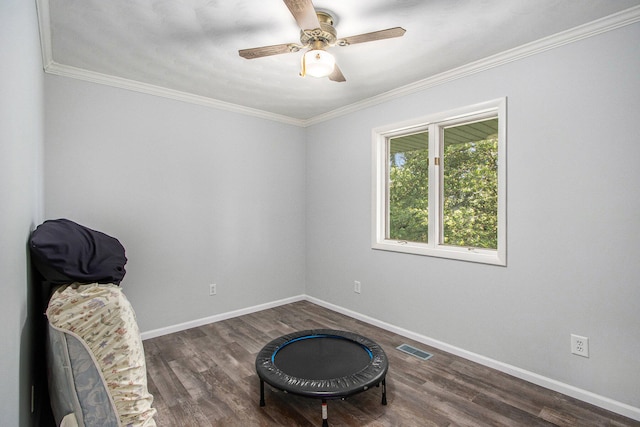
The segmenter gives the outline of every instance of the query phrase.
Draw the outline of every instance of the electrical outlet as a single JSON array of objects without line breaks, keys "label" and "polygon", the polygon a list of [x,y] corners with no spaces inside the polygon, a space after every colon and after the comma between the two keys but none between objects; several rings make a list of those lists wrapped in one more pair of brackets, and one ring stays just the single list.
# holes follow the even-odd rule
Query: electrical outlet
[{"label": "electrical outlet", "polygon": [[361,292],[361,282],[357,281],[354,281],[354,292],[360,294]]},{"label": "electrical outlet", "polygon": [[588,358],[589,356],[589,341],[588,337],[579,336],[577,335],[571,334],[571,353],[577,355]]},{"label": "electrical outlet", "polygon": [[217,285],[215,284],[210,284],[209,287],[209,295],[211,296],[216,295],[217,291]]}]

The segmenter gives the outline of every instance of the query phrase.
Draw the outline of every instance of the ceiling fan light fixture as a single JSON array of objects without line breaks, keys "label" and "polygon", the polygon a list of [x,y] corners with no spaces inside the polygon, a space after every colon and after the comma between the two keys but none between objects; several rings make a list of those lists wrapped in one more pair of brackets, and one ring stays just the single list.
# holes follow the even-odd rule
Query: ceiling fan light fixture
[{"label": "ceiling fan light fixture", "polygon": [[304,55],[304,65],[305,73],[314,77],[325,77],[331,74],[335,67],[335,59],[331,53],[321,49],[313,49],[308,51]]},{"label": "ceiling fan light fixture", "polygon": [[300,44],[290,43],[239,50],[239,55],[244,58],[251,59],[286,53],[297,52],[302,49],[310,48],[307,52],[300,56],[301,60],[300,76],[310,75],[316,77],[326,77],[335,82],[346,82],[345,78],[332,55],[323,49],[330,47],[339,46],[343,47],[358,43],[368,42],[404,36],[405,31],[402,27],[396,27],[338,39],[333,14],[329,12],[315,9],[311,0],[283,0],[285,4],[293,16],[300,29]]}]

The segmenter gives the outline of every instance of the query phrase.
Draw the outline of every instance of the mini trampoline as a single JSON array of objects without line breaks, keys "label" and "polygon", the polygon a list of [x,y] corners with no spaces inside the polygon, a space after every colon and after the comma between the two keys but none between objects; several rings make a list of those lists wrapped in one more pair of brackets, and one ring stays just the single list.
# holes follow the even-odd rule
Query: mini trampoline
[{"label": "mini trampoline", "polygon": [[256,370],[260,380],[260,406],[265,406],[264,389],[265,382],[276,389],[306,397],[322,399],[322,410],[323,426],[328,426],[327,415],[327,399],[342,399],[367,390],[373,386],[382,386],[382,404],[386,405],[386,384],[385,379],[388,368],[388,363],[386,355],[382,348],[370,339],[350,332],[326,329],[301,331],[281,336],[268,343],[258,354],[256,360]]}]

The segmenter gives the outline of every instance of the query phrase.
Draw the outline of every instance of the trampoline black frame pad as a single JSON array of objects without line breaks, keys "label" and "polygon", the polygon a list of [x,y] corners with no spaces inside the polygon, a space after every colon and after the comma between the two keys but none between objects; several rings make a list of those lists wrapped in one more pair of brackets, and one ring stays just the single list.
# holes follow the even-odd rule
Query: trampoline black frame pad
[{"label": "trampoline black frame pad", "polygon": [[[387,357],[382,347],[370,339],[351,332],[328,329],[318,329],[301,331],[281,336],[273,340],[263,347],[256,357],[256,371],[260,379],[260,406],[265,406],[264,393],[264,382],[275,388],[286,392],[307,397],[322,399],[323,403],[323,419],[326,426],[326,399],[342,399],[367,390],[373,386],[382,385],[382,404],[386,405],[386,385],[385,380],[388,367]],[[338,343],[343,340],[353,344],[354,356],[361,358],[361,351],[367,352],[369,359],[369,363],[359,366],[352,372],[343,372],[341,376],[333,378],[303,378],[287,373],[287,366],[278,366],[277,358],[278,352],[288,346],[301,345],[313,339],[326,339],[327,337]],[[316,377],[319,375],[307,375]]]}]

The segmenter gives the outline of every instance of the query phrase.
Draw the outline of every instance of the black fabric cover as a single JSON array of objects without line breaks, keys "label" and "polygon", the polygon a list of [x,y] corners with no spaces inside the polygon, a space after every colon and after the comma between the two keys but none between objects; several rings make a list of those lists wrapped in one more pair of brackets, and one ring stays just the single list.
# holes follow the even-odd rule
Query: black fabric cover
[{"label": "black fabric cover", "polygon": [[47,220],[35,229],[31,236],[29,244],[33,262],[46,281],[56,284],[63,284],[75,282],[86,283],[108,283],[119,284],[123,278],[126,272],[124,267],[127,261],[124,248],[118,240],[101,232],[90,229],[67,219]]},{"label": "black fabric cover", "polygon": [[[258,354],[256,360],[256,370],[260,379],[278,389],[291,393],[309,397],[325,399],[340,399],[366,390],[375,385],[379,384],[385,379],[388,368],[387,356],[381,346],[369,339],[351,332],[327,329],[320,329],[296,332],[279,337],[267,344]],[[327,357],[324,361],[316,356],[310,357],[308,352],[312,347],[322,352],[331,352],[330,347],[335,345],[339,355]],[[294,353],[298,353],[297,361],[291,365],[291,358],[296,359]],[[336,363],[345,365],[337,369],[331,366]],[[304,375],[304,370],[312,370],[308,375]],[[353,358],[349,362],[344,358]],[[302,369],[299,364],[307,366]],[[292,372],[287,372],[290,366]],[[323,371],[327,376],[322,377]],[[320,346],[327,346],[320,350]],[[322,339],[327,341],[321,344]],[[279,356],[281,349],[283,353]]]}]

